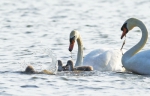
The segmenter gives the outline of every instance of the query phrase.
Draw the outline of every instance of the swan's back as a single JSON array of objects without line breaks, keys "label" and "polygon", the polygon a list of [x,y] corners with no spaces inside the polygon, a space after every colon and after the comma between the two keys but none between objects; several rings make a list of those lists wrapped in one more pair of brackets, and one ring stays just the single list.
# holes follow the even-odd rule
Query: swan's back
[{"label": "swan's back", "polygon": [[120,71],[124,70],[122,67],[121,59],[122,57],[122,52],[119,50],[114,50],[99,49],[95,50],[86,55],[83,62],[83,65],[88,65],[93,66],[94,71],[95,70],[104,71]]}]

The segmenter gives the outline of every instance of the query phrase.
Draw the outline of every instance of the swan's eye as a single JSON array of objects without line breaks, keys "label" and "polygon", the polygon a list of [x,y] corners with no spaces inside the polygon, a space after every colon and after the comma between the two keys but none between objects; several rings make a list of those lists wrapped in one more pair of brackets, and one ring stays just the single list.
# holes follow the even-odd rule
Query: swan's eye
[{"label": "swan's eye", "polygon": [[[121,28],[122,32],[124,27],[125,28],[128,30],[127,27],[127,23],[124,23],[122,27]],[[128,31],[127,30],[127,32],[128,32]]]},{"label": "swan's eye", "polygon": [[127,23],[124,23],[121,28],[122,32],[123,30],[123,28],[127,28]]},{"label": "swan's eye", "polygon": [[73,41],[75,41],[75,37],[74,35],[71,39],[70,37],[70,43]]}]

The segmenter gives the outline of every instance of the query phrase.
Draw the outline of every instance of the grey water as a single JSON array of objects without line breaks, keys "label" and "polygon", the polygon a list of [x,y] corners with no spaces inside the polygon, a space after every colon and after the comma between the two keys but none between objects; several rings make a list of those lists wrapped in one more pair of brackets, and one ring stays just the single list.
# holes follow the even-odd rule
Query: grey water
[{"label": "grey water", "polygon": [[[24,71],[27,65],[31,65],[37,70],[42,70],[49,67],[52,61],[52,59],[49,55],[44,53],[43,50],[47,49],[51,49],[58,59],[62,60],[65,65],[68,59],[73,59],[75,63],[77,52],[77,45],[76,43],[72,53],[72,58],[71,58],[71,54],[68,50],[69,44],[69,35],[71,31],[75,29],[79,31],[81,35],[83,41],[84,47],[84,55],[88,54],[92,50],[100,48],[109,48],[120,49],[123,41],[120,38],[122,32],[120,30],[122,25],[127,19],[132,17],[137,18],[143,21],[149,32],[150,28],[150,0],[1,0],[0,3],[0,70],[0,96],[41,96],[45,95],[60,96],[79,96],[83,95],[92,96],[132,96],[149,96],[150,92],[150,76],[139,75],[130,73],[102,72],[98,71],[88,72],[75,73],[69,72],[59,72],[55,75],[37,74],[23,74],[18,71]],[[133,46],[140,40],[141,33],[139,28],[134,28],[131,32],[127,34],[126,41],[124,48],[126,50],[130,49]],[[150,40],[148,40],[145,47],[141,50],[145,50],[149,49],[150,44]]]}]

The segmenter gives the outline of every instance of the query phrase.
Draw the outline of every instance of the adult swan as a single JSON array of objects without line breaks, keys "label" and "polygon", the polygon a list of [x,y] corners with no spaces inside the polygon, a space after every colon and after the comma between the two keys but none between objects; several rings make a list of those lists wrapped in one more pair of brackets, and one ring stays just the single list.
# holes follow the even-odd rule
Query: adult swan
[{"label": "adult swan", "polygon": [[83,58],[83,45],[80,34],[79,33],[77,30],[73,30],[70,34],[70,42],[69,51],[72,51],[74,46],[75,41],[77,41],[78,45],[78,50],[77,59],[75,65],[76,66],[81,66],[83,65],[88,66],[86,65],[92,66],[94,70],[105,71],[124,71],[124,67],[123,69],[121,61],[122,54],[120,50],[114,50],[98,49],[93,51],[88,54],[84,57],[84,61]]},{"label": "adult swan", "polygon": [[148,32],[145,25],[144,25],[142,21],[139,20],[134,18],[131,18],[126,21],[125,22],[121,28],[121,29],[123,32],[121,38],[122,39],[128,32],[129,31],[133,28],[137,26],[138,27],[141,29],[142,33],[142,37],[140,41],[134,46],[123,55],[122,59],[122,63],[124,67],[128,70],[138,74],[149,75],[150,75],[150,50],[148,50],[140,52],[139,51],[143,48],[147,41],[148,37]]}]

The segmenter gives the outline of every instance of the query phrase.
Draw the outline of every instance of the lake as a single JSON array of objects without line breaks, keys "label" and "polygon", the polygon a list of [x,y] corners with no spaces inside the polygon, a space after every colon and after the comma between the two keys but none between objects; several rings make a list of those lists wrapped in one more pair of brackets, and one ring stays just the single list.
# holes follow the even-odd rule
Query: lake
[{"label": "lake", "polygon": [[[71,31],[75,29],[79,31],[81,35],[83,41],[84,51],[84,56],[94,49],[105,48],[120,49],[123,41],[120,38],[122,31],[120,30],[122,25],[127,19],[132,17],[139,19],[143,21],[149,32],[150,28],[150,1],[148,0],[89,0],[90,1],[84,0],[1,0],[0,5],[0,45],[0,64],[1,68],[0,73],[0,96],[31,96],[29,95],[37,96],[49,95],[56,96],[81,96],[85,95],[90,96],[121,96],[119,95],[130,96],[132,95],[137,96],[149,96],[150,92],[150,76],[139,75],[130,73],[120,73],[108,71],[104,72],[97,71],[76,73],[70,72],[59,72],[55,75],[37,74],[23,74],[19,71],[24,71],[27,65],[32,65],[35,69],[39,71],[50,68],[52,65],[52,59],[58,59],[62,60],[65,65],[68,60],[73,59],[75,63],[78,49],[77,44],[75,44],[75,47],[72,52],[72,57],[71,59],[71,54],[68,50],[69,46],[69,35]],[[141,36],[141,32],[139,28],[134,28],[128,35],[127,33],[126,42],[124,49],[127,50],[133,46],[140,40]],[[146,42],[146,46],[141,50],[145,50],[149,49],[150,43],[150,39]],[[50,52],[54,55],[49,55],[48,52]]]}]

